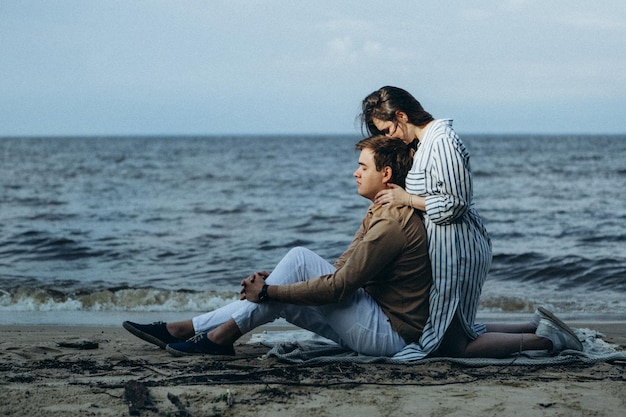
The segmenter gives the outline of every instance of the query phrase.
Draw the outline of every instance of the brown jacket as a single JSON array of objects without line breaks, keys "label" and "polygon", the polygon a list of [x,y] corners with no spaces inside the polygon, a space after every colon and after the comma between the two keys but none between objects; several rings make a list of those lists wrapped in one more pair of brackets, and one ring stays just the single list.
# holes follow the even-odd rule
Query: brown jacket
[{"label": "brown jacket", "polygon": [[371,205],[354,239],[348,248],[334,264],[337,270],[334,274],[326,275],[303,282],[277,287],[276,294],[272,299],[287,303],[305,305],[320,305],[338,302],[362,286],[380,306],[389,319],[393,327],[407,343],[418,342],[428,315],[428,301],[431,279],[431,270],[428,256],[427,237],[421,217],[414,209],[404,206],[383,206]]}]

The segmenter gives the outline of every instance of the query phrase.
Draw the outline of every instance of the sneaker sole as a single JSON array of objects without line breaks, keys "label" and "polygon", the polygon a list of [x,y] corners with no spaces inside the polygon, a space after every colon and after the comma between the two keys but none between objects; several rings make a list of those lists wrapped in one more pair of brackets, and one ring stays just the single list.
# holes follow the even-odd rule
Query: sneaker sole
[{"label": "sneaker sole", "polygon": [[167,344],[159,339],[134,327],[129,321],[123,321],[123,327],[128,331],[139,338],[145,341],[153,344],[157,346],[162,349],[165,349]]},{"label": "sneaker sole", "polygon": [[581,351],[583,350],[583,346],[575,332],[566,324],[555,316],[555,315],[546,309],[540,306],[536,308],[541,314],[545,318],[552,322],[562,330],[567,333],[577,341]]},{"label": "sneaker sole", "polygon": [[169,343],[165,348],[166,351],[172,355],[178,357],[199,355],[218,356],[236,356],[234,349],[221,352],[215,351],[201,351],[189,352],[178,350],[172,347]]},{"label": "sneaker sole", "polygon": [[172,355],[178,357],[180,357],[198,355],[203,354],[199,352],[193,353],[185,352],[174,349],[169,346],[166,345],[165,350]]}]

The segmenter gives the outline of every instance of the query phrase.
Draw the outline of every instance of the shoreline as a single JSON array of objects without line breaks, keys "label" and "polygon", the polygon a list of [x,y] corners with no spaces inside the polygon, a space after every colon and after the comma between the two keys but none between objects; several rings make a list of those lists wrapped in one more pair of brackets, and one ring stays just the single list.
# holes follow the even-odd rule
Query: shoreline
[{"label": "shoreline", "polygon": [[[73,311],[21,311],[5,310],[0,317],[0,326],[25,326],[38,325],[63,326],[69,323],[73,326],[98,326],[113,327],[120,326],[124,320],[128,320],[141,323],[149,323],[156,320],[171,321],[185,320],[203,313],[199,311]],[[568,323],[590,324],[599,323],[626,323],[626,314],[616,313],[597,313],[561,312],[555,311],[559,318]],[[488,323],[509,322],[523,322],[531,319],[532,312],[479,312],[476,318],[476,322]],[[278,325],[289,325],[286,321],[277,320]]]},{"label": "shoreline", "polygon": [[[491,366],[472,368],[441,362],[426,364],[335,364],[311,366],[286,364],[263,356],[269,349],[259,344],[248,344],[249,336],[265,331],[293,330],[294,326],[274,324],[259,328],[237,342],[235,357],[196,356],[177,358],[133,336],[120,326],[0,325],[0,381],[3,391],[0,401],[0,415],[34,417],[76,415],[111,416],[130,415],[131,386],[142,392],[147,400],[137,411],[141,416],[205,416],[255,415],[260,416],[380,416],[414,414],[476,417],[486,415],[523,415],[527,416],[588,415],[621,416],[626,397],[625,363],[604,363],[549,366]],[[626,322],[569,322],[574,327],[593,329],[605,335],[604,340],[626,351]],[[84,340],[97,343],[97,349],[77,348]]]}]

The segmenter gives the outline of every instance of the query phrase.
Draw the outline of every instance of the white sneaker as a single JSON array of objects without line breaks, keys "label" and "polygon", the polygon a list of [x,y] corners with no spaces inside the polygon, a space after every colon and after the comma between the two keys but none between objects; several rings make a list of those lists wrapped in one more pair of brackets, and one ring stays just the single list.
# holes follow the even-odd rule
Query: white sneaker
[{"label": "white sneaker", "polygon": [[538,327],[540,320],[543,318],[550,320],[567,328],[569,327],[559,319],[550,311],[545,308],[540,306],[541,307],[537,307],[531,320],[531,323],[535,328]]},{"label": "white sneaker", "polygon": [[543,317],[539,320],[539,324],[535,333],[538,336],[546,338],[552,342],[553,347],[550,353],[558,353],[564,350],[570,350],[583,351],[583,346],[576,335],[571,328],[556,318],[556,321],[548,317]]}]

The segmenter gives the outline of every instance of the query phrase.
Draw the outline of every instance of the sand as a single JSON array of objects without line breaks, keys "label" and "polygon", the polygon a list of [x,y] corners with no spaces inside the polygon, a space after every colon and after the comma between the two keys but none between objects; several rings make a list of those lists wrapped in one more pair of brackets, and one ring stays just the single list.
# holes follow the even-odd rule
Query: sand
[{"label": "sand", "polygon": [[[359,364],[308,366],[291,365],[262,357],[269,348],[256,344],[246,344],[244,339],[236,346],[237,356],[230,358],[200,356],[177,358],[129,334],[122,327],[52,326],[0,326],[3,336],[0,343],[0,415],[9,416],[243,416],[393,416],[412,415],[435,416],[623,416],[626,405],[626,363],[601,363],[534,367],[522,366],[492,366],[472,368],[446,363],[419,365]],[[605,340],[626,350],[626,323],[582,323],[579,327],[593,328],[604,334]]]}]

